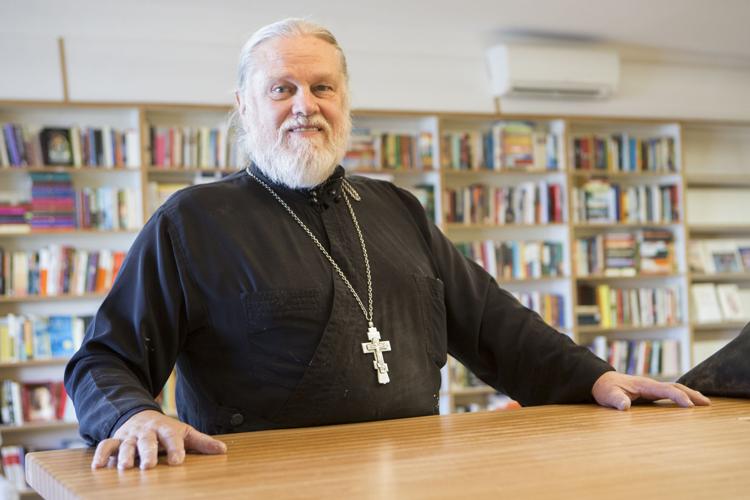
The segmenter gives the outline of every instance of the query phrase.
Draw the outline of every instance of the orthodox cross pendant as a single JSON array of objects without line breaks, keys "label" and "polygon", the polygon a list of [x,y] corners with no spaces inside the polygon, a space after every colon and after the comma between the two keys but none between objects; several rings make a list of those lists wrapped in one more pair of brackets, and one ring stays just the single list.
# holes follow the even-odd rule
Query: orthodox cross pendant
[{"label": "orthodox cross pendant", "polygon": [[385,384],[389,383],[388,367],[383,358],[383,352],[391,351],[390,341],[381,341],[379,331],[370,323],[368,330],[368,337],[371,342],[362,343],[363,354],[374,354],[373,366],[377,373],[379,384]]}]

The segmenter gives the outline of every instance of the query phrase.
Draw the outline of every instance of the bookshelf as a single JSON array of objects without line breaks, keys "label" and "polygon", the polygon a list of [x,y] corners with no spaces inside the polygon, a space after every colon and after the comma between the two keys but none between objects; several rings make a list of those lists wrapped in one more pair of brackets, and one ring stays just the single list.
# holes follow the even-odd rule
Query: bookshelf
[{"label": "bookshelf", "polygon": [[[533,306],[553,308],[557,329],[582,344],[624,342],[634,348],[648,342],[674,343],[680,374],[739,331],[743,324],[739,320],[699,323],[694,320],[689,288],[699,283],[736,284],[741,290],[750,288],[750,270],[708,273],[692,270],[688,264],[688,246],[693,240],[750,239],[750,228],[738,203],[735,218],[709,210],[727,198],[738,202],[750,195],[750,125],[659,120],[358,110],[354,114],[356,152],[344,162],[348,172],[389,180],[412,191],[424,203],[435,222],[453,242],[488,251],[496,257],[511,246],[519,253],[533,255],[547,243],[556,243],[554,272],[531,266],[531,271],[499,274],[498,283]],[[166,145],[152,148],[156,136],[182,131],[182,159],[188,155],[184,145],[192,130],[209,135],[200,139],[204,145],[232,143],[225,125],[230,107],[139,103],[0,102],[0,123],[16,123],[41,127],[102,127],[137,131],[139,164],[128,167],[71,167],[40,165],[0,168],[0,193],[30,193],[30,173],[68,173],[73,189],[114,187],[133,190],[139,227],[159,202],[180,186],[217,179],[236,170],[231,147],[221,156],[207,160],[195,151],[197,160],[164,162]],[[679,316],[668,324],[608,326],[581,324],[576,313],[584,298],[584,287],[619,289],[671,288],[677,291]],[[629,270],[624,274],[609,274],[605,269],[584,273],[578,271],[578,240],[629,234],[637,244],[660,242],[648,241],[648,233],[659,234],[668,232],[669,261],[666,268]],[[449,194],[479,186],[496,199],[526,189],[524,196],[546,192],[548,199],[533,198],[532,206],[554,206],[548,188],[559,185],[557,216],[504,219],[481,217],[453,223]],[[138,228],[94,229],[0,231],[0,248],[32,252],[50,245],[65,245],[92,251],[103,248],[126,250],[137,234]],[[591,182],[597,188],[616,185],[620,193],[630,190],[635,200],[649,186],[656,186],[654,200],[670,200],[652,216],[621,221],[605,217],[594,221],[581,218],[578,194]],[[600,138],[599,151],[606,151],[625,137],[643,141],[656,138],[652,159],[668,163],[650,170],[621,171],[608,165],[581,165],[581,138]],[[0,315],[92,314],[106,294],[102,291],[77,294],[0,296]],[[504,407],[509,400],[475,379],[467,383],[467,375],[454,359],[443,369],[442,413]],[[512,127],[530,121],[532,138],[545,161],[510,160],[500,168],[485,160],[492,149],[485,142],[499,122]],[[30,447],[57,447],[75,437],[75,424],[55,424],[0,427],[2,442]],[[0,377],[20,380],[61,379],[66,358],[58,359],[0,362]],[[673,380],[677,374],[652,374],[658,380]],[[376,155],[371,146],[376,139],[384,149]],[[486,267],[481,251],[471,257]],[[548,151],[555,151],[557,161],[547,162]],[[555,306],[546,296],[560,297]],[[617,158],[608,152],[607,161]],[[488,207],[497,212],[497,203]]]},{"label": "bookshelf", "polygon": [[704,359],[738,334],[750,318],[750,257],[744,257],[750,250],[750,226],[747,222],[747,201],[750,195],[750,124],[737,122],[715,123],[702,121],[684,124],[685,177],[687,188],[688,253],[690,257],[689,287],[691,296],[691,327],[693,338],[693,358],[696,363]]}]

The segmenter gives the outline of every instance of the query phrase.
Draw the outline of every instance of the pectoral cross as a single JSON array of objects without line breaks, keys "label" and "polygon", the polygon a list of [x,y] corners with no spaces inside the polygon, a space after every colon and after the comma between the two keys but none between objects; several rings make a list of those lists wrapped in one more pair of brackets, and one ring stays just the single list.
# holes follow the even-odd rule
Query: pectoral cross
[{"label": "pectoral cross", "polygon": [[377,373],[379,384],[389,384],[388,367],[383,358],[383,352],[391,351],[390,341],[381,341],[379,332],[370,321],[368,331],[368,336],[370,342],[361,344],[364,354],[374,354],[373,366]]}]

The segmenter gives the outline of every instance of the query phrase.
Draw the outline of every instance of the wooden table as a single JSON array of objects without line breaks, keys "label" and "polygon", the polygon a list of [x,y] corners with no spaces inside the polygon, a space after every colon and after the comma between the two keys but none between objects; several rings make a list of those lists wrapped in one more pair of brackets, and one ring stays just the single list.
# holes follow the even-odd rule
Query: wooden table
[{"label": "wooden table", "polygon": [[667,404],[637,406],[624,413],[589,405],[535,407],[511,411],[427,417],[325,427],[271,431],[219,436],[228,446],[227,456],[188,455],[184,466],[166,466],[162,456],[158,466],[150,471],[105,469],[90,470],[92,450],[69,450],[33,453],[27,455],[27,480],[46,498],[164,499],[193,497],[282,499],[287,498],[347,499],[352,498],[588,498],[712,498],[750,498],[750,400],[714,399],[714,406],[683,409]]}]

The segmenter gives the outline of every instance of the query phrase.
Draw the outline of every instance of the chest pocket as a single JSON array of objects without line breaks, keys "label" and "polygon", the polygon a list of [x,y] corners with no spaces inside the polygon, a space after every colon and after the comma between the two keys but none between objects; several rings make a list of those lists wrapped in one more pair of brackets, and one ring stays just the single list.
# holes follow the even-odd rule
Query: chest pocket
[{"label": "chest pocket", "polygon": [[441,368],[447,361],[447,339],[446,312],[444,294],[444,285],[441,280],[425,276],[418,276],[414,275],[419,293],[422,321],[426,334],[427,350],[436,365]]},{"label": "chest pocket", "polygon": [[248,326],[246,337],[250,347],[249,355],[252,371],[260,381],[293,388],[302,376],[312,357],[328,320],[329,305],[319,288],[305,288],[303,289],[279,289],[263,291],[245,292],[241,296]]}]

